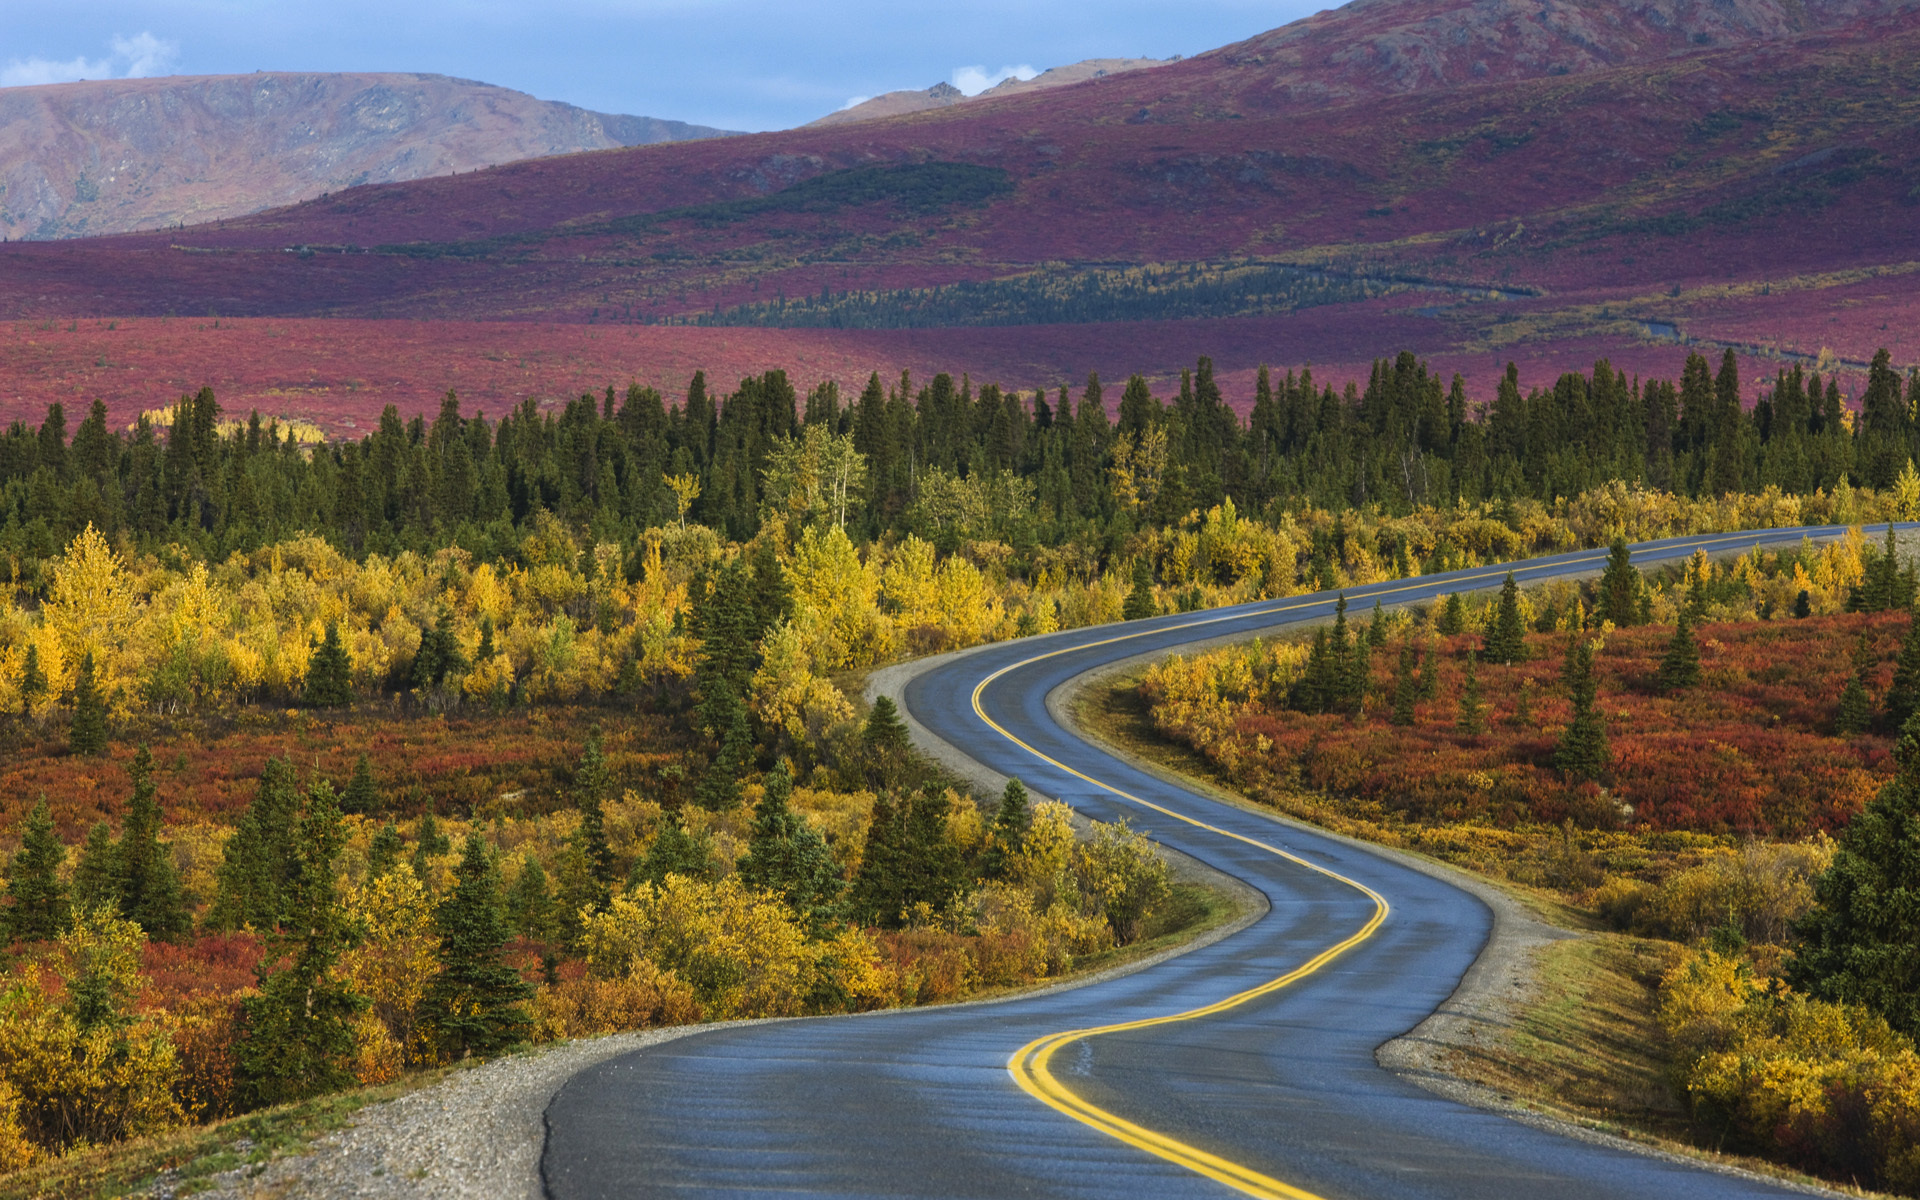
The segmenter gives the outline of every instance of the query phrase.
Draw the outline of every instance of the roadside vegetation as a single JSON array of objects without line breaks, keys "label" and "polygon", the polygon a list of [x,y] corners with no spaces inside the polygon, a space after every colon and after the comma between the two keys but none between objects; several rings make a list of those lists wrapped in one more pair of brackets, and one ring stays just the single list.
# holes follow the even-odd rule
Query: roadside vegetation
[{"label": "roadside vegetation", "polygon": [[[1640,572],[1619,544],[1600,579],[1443,602],[1318,629],[1309,641],[1259,643],[1164,661],[1139,680],[1133,734],[1170,739],[1193,755],[1171,765],[1214,774],[1254,800],[1341,832],[1418,852],[1516,886],[1550,916],[1599,933],[1540,952],[1540,996],[1499,1045],[1461,1050],[1462,1071],[1513,1096],[1723,1153],[1757,1156],[1828,1179],[1912,1195],[1920,1185],[1920,1058],[1915,1055],[1915,929],[1898,898],[1917,883],[1905,844],[1920,777],[1920,632],[1913,574],[1892,537],[1875,547],[1854,531],[1844,541]],[[1109,698],[1106,723],[1128,727],[1125,698]]]}]

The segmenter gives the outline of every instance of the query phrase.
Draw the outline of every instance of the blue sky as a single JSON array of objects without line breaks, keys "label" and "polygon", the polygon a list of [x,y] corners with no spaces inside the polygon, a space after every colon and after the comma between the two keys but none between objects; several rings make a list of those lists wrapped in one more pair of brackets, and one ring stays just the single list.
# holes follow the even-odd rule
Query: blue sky
[{"label": "blue sky", "polygon": [[951,80],[970,90],[1016,69],[1035,70],[1091,57],[1159,57],[1203,51],[1297,19],[1325,5],[1311,0],[1109,0],[1093,3],[956,0],[933,6],[869,0],[540,0],[328,0],[72,0],[34,4],[12,1],[0,37],[0,85],[126,75],[243,73],[259,69],[432,71],[494,83],[600,110],[657,116],[749,131],[789,127],[841,107],[853,98]]}]

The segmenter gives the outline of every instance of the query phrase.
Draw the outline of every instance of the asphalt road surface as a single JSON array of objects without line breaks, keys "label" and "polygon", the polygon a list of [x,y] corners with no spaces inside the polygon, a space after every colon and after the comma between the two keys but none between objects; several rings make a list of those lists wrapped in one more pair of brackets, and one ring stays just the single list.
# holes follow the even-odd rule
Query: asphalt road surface
[{"label": "asphalt road surface", "polygon": [[[906,706],[925,727],[985,765],[1100,820],[1124,816],[1154,838],[1250,883],[1272,903],[1268,914],[1233,936],[1127,976],[1001,1002],[721,1028],[601,1064],[572,1079],[550,1104],[542,1175],[554,1200],[675,1195],[1217,1197],[1240,1194],[1332,1198],[1715,1197],[1804,1194],[1795,1190],[1561,1136],[1432,1095],[1376,1065],[1375,1048],[1418,1024],[1451,994],[1489,936],[1491,913],[1472,895],[1379,855],[1185,791],[1082,742],[1048,715],[1045,697],[1074,676],[1122,658],[1332,615],[1334,596],[1311,595],[1018,640],[931,667],[906,686]],[[1350,611],[1499,586],[1503,565],[1349,589]],[[1825,527],[1667,540],[1634,547],[1636,564],[1713,553],[1845,532]],[[1512,564],[1520,583],[1599,570],[1604,549]],[[1023,1047],[1052,1035],[1185,1013],[1241,997],[1209,1014],[1057,1040],[1041,1076]]]}]

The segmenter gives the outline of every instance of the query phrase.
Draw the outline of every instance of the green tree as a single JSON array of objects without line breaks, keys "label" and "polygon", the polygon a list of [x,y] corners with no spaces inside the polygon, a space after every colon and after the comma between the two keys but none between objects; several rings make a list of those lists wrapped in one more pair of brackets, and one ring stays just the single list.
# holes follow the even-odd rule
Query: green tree
[{"label": "green tree", "polygon": [[1801,943],[1786,972],[1793,985],[1822,1000],[1866,1005],[1908,1036],[1920,1036],[1920,721],[1909,719],[1895,748],[1897,773],[1842,832],[1830,867],[1814,883],[1815,904],[1796,928]]},{"label": "green tree", "polygon": [[[349,944],[349,928],[335,895],[334,864],[346,835],[331,785],[321,780],[310,789],[293,830],[292,844],[294,873],[284,890],[283,923],[269,941],[269,950],[262,963],[259,993],[243,1001],[242,1033],[235,1050],[238,1095],[248,1106],[264,1106],[302,1099],[344,1087],[353,1080],[348,1064],[355,1046],[350,1024],[367,1003],[345,982],[335,977],[334,967]],[[269,965],[283,961],[286,967],[270,973]]]},{"label": "green tree", "polygon": [[1391,714],[1392,724],[1409,727],[1415,723],[1419,687],[1415,674],[1415,652],[1411,637],[1402,640],[1394,681]]},{"label": "green tree", "polygon": [[539,943],[551,943],[558,937],[559,925],[557,906],[544,868],[537,859],[528,856],[506,897],[505,909],[509,925],[520,937]]},{"label": "green tree", "polygon": [[440,934],[440,968],[422,999],[423,1020],[434,1030],[444,1051],[455,1057],[494,1054],[523,1039],[532,1022],[523,1004],[534,991],[501,956],[510,933],[502,908],[498,872],[482,838],[477,833],[468,835],[450,896],[437,908],[435,918]]},{"label": "green tree", "polygon": [[1895,731],[1902,729],[1915,712],[1920,710],[1920,615],[1909,619],[1909,626],[1898,656],[1890,686],[1882,701],[1884,717],[1888,727]]},{"label": "green tree", "polygon": [[1465,664],[1462,694],[1458,712],[1457,727],[1460,733],[1470,736],[1478,736],[1486,731],[1486,713],[1477,668],[1477,654],[1469,651]]},{"label": "green tree", "polygon": [[28,642],[25,653],[20,686],[21,710],[23,714],[30,712],[35,701],[47,693],[48,681],[40,662],[37,644]]},{"label": "green tree", "polygon": [[77,861],[71,885],[74,908],[104,907],[117,910],[120,887],[120,868],[118,851],[109,822],[102,820],[91,826]]},{"label": "green tree", "polygon": [[300,870],[297,836],[301,802],[294,770],[289,759],[269,759],[263,770],[256,794],[224,848],[214,906],[208,917],[208,925],[222,929],[252,928],[263,933],[278,925],[290,890]]},{"label": "green tree", "polygon": [[1019,779],[1011,778],[1005,786],[993,823],[990,842],[984,866],[987,877],[998,877],[1003,874],[1008,858],[1019,851],[1024,842],[1031,823],[1032,814],[1027,791]]},{"label": "green tree", "polygon": [[898,785],[909,760],[909,733],[892,698],[883,695],[876,698],[862,731],[862,747],[865,773],[870,784],[876,791]]},{"label": "green tree", "polygon": [[714,812],[730,811],[740,805],[739,780],[753,762],[755,751],[745,704],[732,707],[730,723],[721,739],[715,756],[695,789],[695,800],[701,807]]},{"label": "green tree", "polygon": [[1657,678],[1663,690],[1674,691],[1696,686],[1700,678],[1700,660],[1698,643],[1693,631],[1693,619],[1690,613],[1683,611],[1680,615],[1674,634],[1662,659]]},{"label": "green tree", "polygon": [[416,831],[415,848],[411,865],[417,879],[431,890],[432,870],[432,860],[450,853],[452,846],[450,839],[440,831],[435,815],[431,810],[424,814]]},{"label": "green tree", "polygon": [[66,890],[59,877],[59,869],[69,853],[56,834],[46,798],[42,795],[24,821],[20,848],[12,858],[8,881],[7,931],[14,940],[45,941],[59,937],[68,926],[69,910]]},{"label": "green tree", "polygon": [[745,885],[779,893],[796,913],[818,929],[834,918],[843,884],[840,869],[824,839],[790,804],[791,779],[784,762],[766,776],[764,796],[755,809],[755,819],[746,854],[736,863],[736,873]]},{"label": "green tree", "polygon": [[1509,572],[1504,580],[1494,619],[1485,637],[1484,653],[1490,661],[1509,665],[1526,661],[1525,627],[1519,607],[1519,590],[1513,574]]},{"label": "green tree", "polygon": [[1454,636],[1467,631],[1468,619],[1464,602],[1458,593],[1449,593],[1435,622],[1436,631],[1443,636]]},{"label": "green tree", "polygon": [[340,807],[343,815],[368,815],[380,808],[380,796],[373,778],[369,756],[363,753],[358,757],[354,772],[346,786],[340,793]]},{"label": "green tree", "polygon": [[603,908],[613,886],[619,882],[620,872],[606,833],[603,804],[613,791],[613,779],[602,752],[597,731],[589,737],[574,776],[572,794],[581,818],[575,836],[587,860],[592,877],[604,892],[598,906]]},{"label": "green tree", "polygon": [[400,863],[404,855],[405,843],[395,824],[390,819],[371,839],[367,856],[366,879],[372,881],[385,875]]},{"label": "green tree", "polygon": [[96,756],[105,755],[108,745],[108,734],[105,705],[98,689],[94,656],[89,650],[82,658],[75,683],[73,710],[69,741],[70,750],[74,755]]},{"label": "green tree", "polygon": [[1609,753],[1605,723],[1596,706],[1597,684],[1594,672],[1594,647],[1585,637],[1576,636],[1568,654],[1565,677],[1573,703],[1572,715],[1556,749],[1554,764],[1563,774],[1574,779],[1598,779],[1605,772]]},{"label": "green tree", "polygon": [[1153,592],[1152,569],[1147,557],[1143,554],[1136,557],[1133,564],[1131,590],[1123,604],[1122,619],[1130,621],[1158,615],[1159,609]]},{"label": "green tree", "polygon": [[876,794],[861,860],[849,892],[849,910],[861,922],[889,928],[897,928],[907,904],[903,860],[908,852],[905,828],[909,805],[905,800],[897,802],[885,791]]},{"label": "green tree", "polygon": [[139,925],[150,939],[170,941],[191,931],[191,920],[184,903],[170,845],[159,840],[162,818],[152,777],[153,761],[147,745],[140,746],[130,770],[134,786],[117,851],[118,908],[121,915]]},{"label": "green tree", "polygon": [[1643,581],[1638,569],[1632,565],[1629,547],[1624,537],[1616,537],[1611,544],[1608,562],[1597,587],[1597,598],[1600,618],[1612,622],[1616,627],[1625,628],[1638,622]]},{"label": "green tree", "polygon": [[1842,736],[1852,736],[1865,732],[1872,724],[1872,701],[1864,680],[1864,668],[1857,669],[1849,676],[1838,703],[1835,721],[1835,732]]},{"label": "green tree", "polygon": [[322,640],[310,659],[303,694],[304,703],[311,708],[347,707],[353,700],[350,657],[340,637],[337,624],[329,622]]},{"label": "green tree", "polygon": [[717,874],[710,840],[704,833],[697,836],[689,832],[681,822],[670,817],[663,822],[647,852],[636,864],[630,880],[634,884],[661,885],[669,873],[696,879],[711,879]]}]

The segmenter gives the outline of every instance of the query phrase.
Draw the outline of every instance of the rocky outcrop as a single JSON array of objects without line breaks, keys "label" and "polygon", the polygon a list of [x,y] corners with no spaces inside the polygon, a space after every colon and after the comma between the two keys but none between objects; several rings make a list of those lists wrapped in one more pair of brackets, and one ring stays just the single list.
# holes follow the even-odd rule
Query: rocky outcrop
[{"label": "rocky outcrop", "polygon": [[43,239],[159,228],[238,216],[363,183],[412,180],[547,155],[719,136],[726,131],[645,117],[603,114],[493,86],[438,75],[264,72],[248,75],[93,81],[0,90],[0,236]]}]

